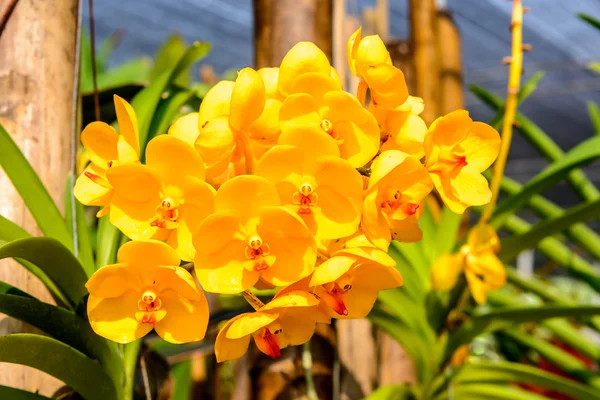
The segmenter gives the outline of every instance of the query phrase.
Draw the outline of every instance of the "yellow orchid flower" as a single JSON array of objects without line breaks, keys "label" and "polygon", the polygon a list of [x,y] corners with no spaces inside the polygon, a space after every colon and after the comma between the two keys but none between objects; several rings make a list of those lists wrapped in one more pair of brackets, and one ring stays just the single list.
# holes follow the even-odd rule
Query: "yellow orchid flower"
[{"label": "yellow orchid flower", "polygon": [[189,261],[193,259],[195,251],[192,244],[192,232],[204,218],[212,212],[214,207],[214,189],[204,181],[204,165],[201,158],[195,150],[182,140],[166,135],[161,135],[151,140],[146,149],[146,165],[136,164],[124,165],[111,168],[107,175],[108,180],[114,189],[114,194],[111,201],[110,219],[112,224],[121,230],[125,235],[134,240],[142,240],[151,239],[164,240],[175,249],[183,260]]},{"label": "yellow orchid flower", "polygon": [[139,139],[137,118],[133,109],[125,100],[114,94],[114,101],[120,135],[108,124],[98,121],[88,124],[81,134],[81,140],[85,149],[85,157],[91,161],[76,181],[74,188],[74,196],[84,205],[104,207],[96,215],[100,217],[107,214],[109,210],[108,206],[113,194],[113,188],[106,178],[107,171],[114,166],[139,162]]},{"label": "yellow orchid flower", "polygon": [[[250,68],[244,68],[239,73],[235,82],[221,81],[209,90],[202,103],[198,114],[198,126],[199,132],[195,146],[205,163],[207,177],[211,179],[225,173],[230,163],[240,163],[243,159],[250,174],[253,162],[249,141],[249,133],[252,128],[252,124],[259,119],[265,107],[266,99],[265,85],[258,72]],[[273,117],[273,110],[269,107],[269,115]],[[265,120],[258,123],[265,124]]]},{"label": "yellow orchid flower", "polygon": [[494,161],[498,155],[501,141],[498,132],[483,122],[473,122],[466,110],[457,110],[435,120],[426,135],[424,144],[426,160],[425,165],[444,203],[455,213],[462,214],[468,206],[481,205],[488,203],[492,197],[487,180],[481,175]]},{"label": "yellow orchid flower", "polygon": [[367,86],[370,91],[371,103],[381,108],[394,109],[402,104],[408,99],[408,89],[402,71],[393,65],[389,54],[381,38],[377,35],[373,35],[362,38],[362,28],[359,28],[352,34],[347,43],[347,55],[350,71],[361,80],[359,84],[357,96],[363,105],[365,104]]},{"label": "yellow orchid flower", "polygon": [[195,146],[195,143],[199,135],[198,123],[199,113],[197,112],[193,112],[184,115],[180,117],[169,127],[168,131],[168,135],[175,137],[187,143],[193,147]]},{"label": "yellow orchid flower", "polygon": [[215,344],[215,353],[218,362],[236,359],[241,357],[247,352],[251,337],[260,351],[272,358],[280,357],[282,349],[290,345],[299,345],[308,341],[312,337],[317,322],[329,322],[328,318],[320,313],[315,309],[319,302],[315,296],[305,291],[293,291],[276,295],[272,301],[260,308],[256,312],[241,314],[228,321],[218,334]]},{"label": "yellow orchid flower", "polygon": [[275,185],[263,177],[245,175],[233,178],[225,182],[218,190],[215,199],[215,212],[202,221],[193,235],[193,243],[197,251],[194,261],[197,276],[204,290],[217,293],[230,294],[239,293],[252,287],[261,279],[274,286],[286,286],[310,274],[313,270],[316,258],[316,248],[315,239],[298,215],[281,206],[281,201]]},{"label": "yellow orchid flower", "polygon": [[341,157],[347,160],[356,168],[364,166],[376,155],[380,144],[380,134],[376,119],[373,115],[362,107],[355,97],[341,90],[338,82],[330,76],[320,73],[312,72],[301,75],[294,81],[289,89],[290,93],[282,104],[279,117],[282,132],[298,126],[306,126],[318,128],[339,145]]},{"label": "yellow orchid flower", "polygon": [[504,265],[495,254],[499,249],[499,239],[493,228],[487,225],[474,227],[468,235],[467,242],[458,253],[442,255],[432,266],[432,287],[437,290],[444,291],[449,290],[456,285],[460,273],[464,272],[469,288],[473,297],[478,304],[485,304],[488,292],[502,288],[506,282],[506,273]]},{"label": "yellow orchid flower", "polygon": [[378,122],[381,133],[381,151],[394,150],[399,150],[412,156],[421,159],[424,155],[424,139],[427,132],[427,127],[423,119],[417,115],[422,109],[416,101],[414,104],[407,102],[394,109],[384,109],[371,104],[369,106],[369,110],[375,117]]},{"label": "yellow orchid flower", "polygon": [[348,236],[356,232],[360,221],[362,205],[362,177],[349,162],[339,158],[339,148],[316,128],[296,127],[285,132],[280,139],[281,144],[274,147],[264,154],[257,164],[256,175],[264,177],[275,184],[284,205],[301,217],[309,228],[318,238],[331,239]]},{"label": "yellow orchid flower", "polygon": [[203,340],[207,328],[209,313],[207,300],[202,292],[196,287],[193,277],[184,269],[179,266],[180,260],[176,252],[164,243],[155,241],[134,241],[123,244],[118,253],[118,264],[104,266],[94,273],[85,285],[90,294],[87,304],[87,313],[93,330],[99,335],[119,343],[129,343],[144,336],[153,329],[165,340],[172,343],[182,343]]},{"label": "yellow orchid flower", "polygon": [[373,162],[368,186],[365,194],[363,206],[362,227],[368,239],[382,250],[387,250],[392,239],[407,241],[419,241],[422,235],[417,223],[418,211],[425,197],[431,192],[433,185],[426,170],[418,159],[397,150],[389,150],[380,154]]}]

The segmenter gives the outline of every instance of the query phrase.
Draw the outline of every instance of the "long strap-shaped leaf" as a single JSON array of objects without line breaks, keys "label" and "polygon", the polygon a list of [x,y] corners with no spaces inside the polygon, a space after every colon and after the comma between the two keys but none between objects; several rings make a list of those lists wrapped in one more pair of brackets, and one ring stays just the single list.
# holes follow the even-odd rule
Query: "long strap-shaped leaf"
[{"label": "long strap-shaped leaf", "polygon": [[473,338],[484,332],[487,333],[507,328],[514,324],[529,322],[536,322],[551,318],[565,317],[568,318],[582,318],[600,315],[600,306],[572,306],[547,305],[543,306],[531,306],[506,308],[501,310],[495,310],[475,315],[449,336],[443,360],[448,360],[457,348],[464,344],[471,342]]},{"label": "long strap-shaped leaf", "polygon": [[97,363],[75,349],[55,339],[33,334],[13,334],[0,337],[0,362],[5,362],[25,365],[45,372],[64,382],[78,392],[87,400],[117,400],[117,394],[113,383],[102,367]]},{"label": "long strap-shaped leaf", "polygon": [[71,238],[59,210],[38,176],[6,130],[0,124],[0,165],[9,178],[20,195],[43,233],[48,236],[55,238],[68,248],[72,248]]},{"label": "long strap-shaped leaf", "polygon": [[580,204],[565,211],[560,217],[545,220],[535,225],[525,233],[508,237],[501,242],[501,250],[498,256],[505,262],[512,261],[520,252],[526,249],[535,247],[540,241],[546,238],[562,231],[574,224],[587,221],[597,217],[600,213],[600,199],[594,201]]},{"label": "long strap-shaped leaf", "polygon": [[72,192],[74,185],[74,178],[71,173],[67,179],[65,190],[65,216],[67,226],[73,239],[74,253],[80,261],[88,278],[96,271],[95,263],[87,225],[85,218],[85,213],[83,204],[76,200]]},{"label": "long strap-shaped leaf", "polygon": [[15,400],[51,400],[50,398],[34,393],[14,388],[0,385],[0,399]]},{"label": "long strap-shaped leaf", "polygon": [[78,261],[68,249],[55,239],[42,237],[31,237],[10,242],[0,247],[0,259],[9,258],[17,258],[25,260],[33,264],[43,271],[47,276],[64,294],[73,306],[87,293],[85,285],[87,279],[82,267]]},{"label": "long strap-shaped leaf", "polygon": [[547,397],[516,387],[504,385],[497,385],[485,383],[462,385],[449,389],[434,398],[436,400],[549,400]]},{"label": "long strap-shaped leaf", "polygon": [[517,363],[502,361],[496,362],[480,360],[465,365],[461,368],[453,380],[457,385],[487,383],[499,383],[504,382],[511,383],[516,382],[525,384],[529,384],[548,389],[570,396],[577,399],[600,400],[600,391],[596,389],[532,366]]}]

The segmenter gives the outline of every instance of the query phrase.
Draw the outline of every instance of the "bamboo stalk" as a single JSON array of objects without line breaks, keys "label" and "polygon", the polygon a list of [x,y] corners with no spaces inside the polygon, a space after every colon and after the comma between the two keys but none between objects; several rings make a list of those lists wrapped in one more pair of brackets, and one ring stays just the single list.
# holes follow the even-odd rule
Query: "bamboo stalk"
[{"label": "bamboo stalk", "polygon": [[[62,209],[65,183],[71,162],[70,157],[72,145],[73,117],[73,97],[77,0],[50,1],[44,0],[20,0],[10,15],[4,14],[8,11],[4,6],[0,6],[1,19],[7,21],[0,38],[0,121],[27,157],[56,202]],[[0,383],[50,396],[60,384],[56,379],[35,370],[20,366],[0,364]],[[33,234],[40,234],[36,224],[5,174],[0,170],[0,213]],[[43,285],[24,269],[11,261],[0,261],[0,280],[7,282],[46,302],[52,302],[50,295]],[[4,316],[0,321],[0,335],[33,330],[22,323]]]},{"label": "bamboo stalk", "polygon": [[461,43],[460,34],[451,14],[448,10],[441,10],[437,12],[437,40],[440,68],[440,93],[439,111],[440,115],[444,115],[455,110],[464,108],[463,78],[461,56]]}]

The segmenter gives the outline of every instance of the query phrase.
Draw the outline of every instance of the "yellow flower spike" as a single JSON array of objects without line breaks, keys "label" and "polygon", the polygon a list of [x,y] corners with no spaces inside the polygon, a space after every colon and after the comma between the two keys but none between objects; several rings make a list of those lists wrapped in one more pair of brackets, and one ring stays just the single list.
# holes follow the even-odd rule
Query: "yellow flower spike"
[{"label": "yellow flower spike", "polygon": [[426,161],[425,165],[443,201],[453,212],[461,214],[470,206],[487,204],[491,198],[491,193],[487,180],[481,175],[493,162],[498,155],[500,147],[500,138],[498,132],[488,125],[480,122],[473,122],[466,110],[457,110],[437,119],[430,127],[424,142]]},{"label": "yellow flower spike", "polygon": [[[256,174],[265,178],[275,184],[283,204],[291,211],[299,215],[314,234],[319,238],[334,239],[351,235],[357,230],[360,220],[362,205],[362,180],[360,174],[346,161],[337,156],[337,148],[330,149],[318,146],[324,134],[315,129],[309,129],[289,135],[286,139],[290,145],[278,145],[269,150],[257,163]],[[300,147],[293,146],[297,143]]]},{"label": "yellow flower spike", "polygon": [[432,289],[439,291],[447,291],[451,289],[456,285],[459,275],[464,271],[464,255],[460,253],[455,254],[442,254],[433,264],[431,272],[432,284]]},{"label": "yellow flower spike", "polygon": [[[389,150],[380,154],[373,162],[368,186],[363,203],[362,227],[367,237],[374,244],[382,250],[387,250],[392,238],[392,230],[399,231],[403,228],[410,227],[417,230],[416,215],[424,198],[431,192],[433,185],[426,170],[419,160],[397,150]],[[404,238],[420,239],[420,233],[413,234]],[[396,238],[402,238],[400,231],[399,233]],[[413,222],[408,218],[414,218]]]},{"label": "yellow flower spike", "polygon": [[198,123],[199,117],[199,113],[193,112],[180,117],[169,127],[168,131],[168,135],[175,137],[187,143],[193,147],[194,146],[199,134]]},{"label": "yellow flower spike", "polygon": [[197,276],[204,289],[209,292],[229,294],[239,293],[250,288],[262,279],[268,283],[277,286],[288,285],[310,274],[313,270],[316,258],[316,246],[314,238],[301,219],[281,206],[281,200],[274,184],[262,177],[245,175],[227,180],[218,190],[215,199],[215,212],[204,220],[193,234],[193,242],[197,252],[194,260]]},{"label": "yellow flower spike", "polygon": [[118,255],[119,263],[102,267],[88,280],[86,287],[90,293],[87,305],[88,316],[93,330],[99,335],[119,343],[129,343],[144,336],[153,329],[165,340],[172,343],[183,343],[202,340],[205,335],[209,315],[208,304],[202,292],[198,290],[191,275],[184,269],[178,266],[180,262],[176,252],[164,243],[153,241],[135,241],[124,244],[120,249]]},{"label": "yellow flower spike", "polygon": [[314,72],[329,76],[332,75],[330,62],[324,52],[311,42],[300,42],[293,46],[284,57],[281,63],[279,70],[278,90],[280,94],[285,97],[289,94],[290,88],[293,81],[302,74],[307,73]]},{"label": "yellow flower spike", "polygon": [[299,345],[307,342],[314,333],[316,322],[328,321],[316,309],[319,302],[312,294],[302,291],[290,291],[285,293],[278,293],[273,300],[253,313],[245,313],[231,319],[220,331],[215,342],[215,353],[218,362],[236,359],[242,357],[247,350],[252,338],[260,351],[272,358],[277,358],[281,356],[281,350],[290,345]]},{"label": "yellow flower spike", "polygon": [[134,110],[125,100],[115,95],[114,101],[120,133],[119,135],[110,125],[99,121],[93,122],[86,126],[81,135],[81,139],[85,149],[85,157],[89,159],[90,163],[83,171],[76,181],[74,189],[74,195],[82,204],[92,206],[104,206],[97,215],[99,217],[109,212],[109,204],[113,194],[113,189],[107,180],[106,175],[107,171],[114,166],[135,163],[139,163],[139,141],[137,119]]},{"label": "yellow flower spike", "polygon": [[387,110],[371,105],[369,106],[369,110],[376,118],[380,127],[382,144],[381,151],[394,150],[399,150],[419,159],[424,156],[424,139],[427,132],[427,127],[424,121],[417,115],[413,114],[413,107],[404,105],[392,110]]},{"label": "yellow flower spike", "polygon": [[401,70],[392,65],[391,58],[381,38],[377,35],[369,36],[362,38],[362,28],[358,28],[350,37],[347,44],[347,56],[350,69],[353,74],[361,79],[357,96],[363,104],[366,96],[366,88],[369,87],[372,103],[382,108],[393,109],[402,105],[408,99],[408,90],[404,76]]},{"label": "yellow flower spike", "polygon": [[287,97],[283,104],[279,115],[282,132],[301,126],[319,128],[336,142],[340,150],[341,157],[349,161],[356,168],[362,167],[372,159],[378,152],[380,143],[380,133],[377,121],[373,115],[362,107],[358,101],[351,95],[340,90],[333,90],[324,92],[324,88],[328,90],[333,87],[322,84],[332,79],[320,74],[306,74],[302,79],[307,81],[302,86],[308,92],[296,93]]},{"label": "yellow flower spike", "polygon": [[214,189],[204,181],[204,171],[202,159],[190,145],[172,136],[162,135],[150,141],[146,150],[147,165],[125,165],[112,168],[108,174],[108,180],[114,188],[115,193],[111,201],[111,222],[127,236],[134,240],[156,239],[164,240],[175,249],[181,258],[187,261],[192,261],[195,252],[191,239],[191,233],[205,217],[214,210]]}]

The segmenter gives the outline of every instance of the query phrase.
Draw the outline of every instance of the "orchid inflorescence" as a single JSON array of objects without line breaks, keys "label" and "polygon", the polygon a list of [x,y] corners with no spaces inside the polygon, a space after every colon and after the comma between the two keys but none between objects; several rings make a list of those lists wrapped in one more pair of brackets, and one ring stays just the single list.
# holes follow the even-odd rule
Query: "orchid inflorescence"
[{"label": "orchid inflorescence", "polygon": [[[88,282],[88,317],[97,334],[122,344],[136,340],[153,329],[166,341],[178,343],[201,340],[206,332],[209,312],[205,295],[180,261],[193,262],[196,277],[205,292],[251,296],[250,288],[280,288],[269,303],[253,302],[255,312],[241,314],[228,321],[217,336],[215,350],[218,361],[240,358],[246,351],[251,337],[262,352],[276,358],[285,346],[302,344],[312,337],[317,323],[329,323],[332,318],[363,318],[371,311],[379,291],[400,286],[403,280],[387,250],[392,240],[411,243],[422,238],[419,222],[425,198],[435,189],[445,204],[455,213],[463,213],[467,207],[489,203],[492,194],[482,173],[497,157],[501,138],[489,125],[472,121],[465,110],[458,110],[436,120],[429,128],[419,116],[424,107],[421,99],[409,96],[403,73],[393,65],[383,42],[377,35],[362,38],[360,28],[348,41],[347,52],[350,71],[360,79],[357,97],[342,90],[341,80],[324,53],[311,42],[299,42],[285,56],[279,68],[241,69],[235,82],[221,81],[206,94],[198,112],[179,117],[165,134],[149,141],[141,164],[137,118],[131,105],[115,95],[119,133],[103,122],[94,122],[86,127],[81,137],[90,163],[76,182],[75,195],[83,204],[101,207],[98,216],[109,215],[110,222],[132,240],[120,247],[117,264],[101,267]],[[476,282],[482,269],[468,250],[477,247],[471,244],[453,264],[466,262],[466,279]]]}]

